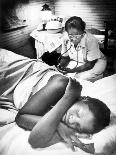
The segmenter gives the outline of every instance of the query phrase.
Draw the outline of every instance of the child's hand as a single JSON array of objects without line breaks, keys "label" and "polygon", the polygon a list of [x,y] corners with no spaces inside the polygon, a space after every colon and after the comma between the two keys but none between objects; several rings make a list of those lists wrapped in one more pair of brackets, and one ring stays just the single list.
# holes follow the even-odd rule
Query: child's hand
[{"label": "child's hand", "polygon": [[76,81],[76,79],[69,78],[69,81],[65,91],[65,95],[68,97],[70,97],[74,99],[78,99],[81,95],[82,87],[78,81]]},{"label": "child's hand", "polygon": [[69,127],[62,123],[58,126],[58,130],[57,128],[59,134],[63,140],[67,145],[69,147],[73,150],[71,151],[75,151],[75,147],[77,147],[88,153],[93,153],[95,152],[94,148],[94,144],[93,143],[87,144],[82,143],[78,138],[77,134],[78,134],[75,130]]},{"label": "child's hand", "polygon": [[74,141],[72,143],[72,138],[77,140],[78,139],[76,133],[75,135],[76,131],[75,130],[62,123],[58,126],[58,130],[57,128],[59,134],[63,141],[64,142],[66,143],[68,147],[70,147],[74,152],[75,150],[73,143]]},{"label": "child's hand", "polygon": [[94,143],[85,144],[80,141],[79,142],[79,138],[78,140],[76,139],[75,138],[73,143],[75,144],[73,144],[74,146],[79,148],[88,153],[93,154],[95,153]]}]

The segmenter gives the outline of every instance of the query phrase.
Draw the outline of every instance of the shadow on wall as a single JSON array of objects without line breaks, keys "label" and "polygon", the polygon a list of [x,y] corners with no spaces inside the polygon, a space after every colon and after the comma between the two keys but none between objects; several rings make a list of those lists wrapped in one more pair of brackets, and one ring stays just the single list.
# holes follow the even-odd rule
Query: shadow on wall
[{"label": "shadow on wall", "polygon": [[31,58],[35,58],[35,51],[29,38],[30,38],[30,35],[29,35],[37,26],[40,22],[41,21],[40,16],[41,4],[40,6],[39,2],[34,2],[34,3],[30,0],[0,0],[0,41],[0,47],[5,49],[10,50],[18,54],[20,54]]},{"label": "shadow on wall", "polygon": [[19,0],[21,1],[13,0],[2,0],[0,1],[1,11],[1,15],[0,19],[1,21],[1,31],[7,31],[11,29],[15,29],[19,27],[25,26],[26,19],[22,19],[18,18],[17,13],[16,7],[17,9],[21,8],[22,5],[25,5],[29,3],[29,0]]}]

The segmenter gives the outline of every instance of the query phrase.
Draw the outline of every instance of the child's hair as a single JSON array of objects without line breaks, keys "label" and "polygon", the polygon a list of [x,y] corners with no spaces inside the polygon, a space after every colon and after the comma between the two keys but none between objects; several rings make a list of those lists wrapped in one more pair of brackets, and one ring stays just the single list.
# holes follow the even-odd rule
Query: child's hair
[{"label": "child's hair", "polygon": [[84,31],[86,26],[86,24],[81,18],[76,16],[73,16],[71,17],[66,21],[65,26],[65,30],[68,32],[69,29],[74,28],[75,28],[80,31]]},{"label": "child's hair", "polygon": [[110,121],[110,109],[105,105],[107,104],[105,104],[101,101],[99,99],[93,98],[86,96],[88,97],[81,97],[81,102],[87,105],[88,105],[89,108],[92,113],[93,113],[94,117],[94,126],[93,133],[96,133],[103,129],[107,126],[109,125]]}]

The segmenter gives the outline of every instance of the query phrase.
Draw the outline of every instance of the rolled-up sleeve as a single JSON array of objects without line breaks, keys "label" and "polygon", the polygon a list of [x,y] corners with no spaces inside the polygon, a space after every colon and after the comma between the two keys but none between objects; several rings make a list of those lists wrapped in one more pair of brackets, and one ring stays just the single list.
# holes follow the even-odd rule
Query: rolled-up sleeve
[{"label": "rolled-up sleeve", "polygon": [[104,59],[105,58],[104,54],[100,51],[99,46],[99,44],[97,38],[96,38],[92,35],[90,35],[87,39],[87,59],[88,61],[92,61],[96,59],[102,59],[103,58]]}]

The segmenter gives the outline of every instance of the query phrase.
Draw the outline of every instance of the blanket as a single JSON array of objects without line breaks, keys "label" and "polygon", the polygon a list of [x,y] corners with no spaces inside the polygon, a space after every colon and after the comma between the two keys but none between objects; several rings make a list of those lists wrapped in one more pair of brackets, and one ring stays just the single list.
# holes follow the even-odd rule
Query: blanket
[{"label": "blanket", "polygon": [[[4,58],[4,53],[2,50],[2,53],[0,53],[0,88],[0,93],[1,99],[0,97],[1,103],[0,101],[0,106],[8,105],[7,101],[8,102],[10,103],[10,106],[12,106],[12,101],[14,104],[13,96],[15,88],[17,87],[20,82],[26,79],[28,79],[33,76],[36,76],[39,82],[43,77],[44,77],[46,73],[50,71],[54,71],[55,69],[42,62],[41,60],[31,59],[21,56],[20,56],[16,59],[15,60],[15,55],[13,52],[14,58],[13,57],[12,61],[5,58],[4,60],[3,56]],[[8,59],[7,51],[5,51]],[[4,99],[4,104],[3,102]],[[2,58],[2,62],[1,60]],[[12,108],[14,108],[13,106]]]}]

